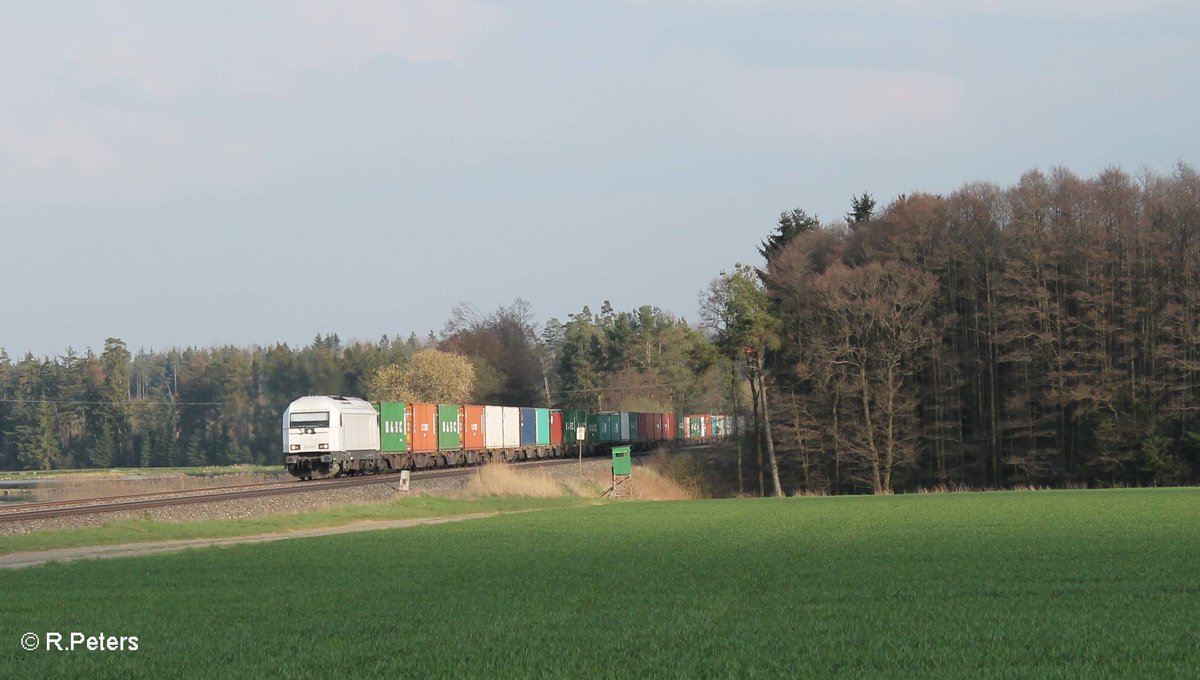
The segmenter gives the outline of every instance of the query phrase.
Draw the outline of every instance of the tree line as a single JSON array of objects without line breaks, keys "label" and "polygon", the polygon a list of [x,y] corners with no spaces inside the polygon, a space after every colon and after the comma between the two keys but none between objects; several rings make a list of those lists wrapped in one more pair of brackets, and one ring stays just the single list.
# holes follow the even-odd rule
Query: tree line
[{"label": "tree line", "polygon": [[563,324],[554,318],[537,328],[531,306],[519,299],[486,315],[465,304],[454,309],[440,334],[385,337],[376,342],[342,342],[337,334],[318,335],[309,346],[189,348],[131,353],[122,339],[108,338],[100,354],[67,349],[61,356],[38,358],[29,353],[16,362],[0,348],[0,469],[172,466],[280,462],[281,413],[294,398],[307,394],[342,394],[373,398],[431,399],[503,405],[594,406],[666,410],[674,404],[714,407],[723,402],[722,394],[708,394],[704,375],[715,360],[702,333],[664,311],[646,305],[633,312],[616,312],[607,302],[594,318],[586,307]]},{"label": "tree line", "polygon": [[784,214],[762,248],[761,268],[742,266],[717,278],[701,296],[705,318],[743,375],[762,384],[755,422],[763,424],[765,444],[779,453],[778,474],[787,490],[884,493],[940,485],[959,487],[1166,485],[1196,483],[1200,451],[1200,180],[1192,167],[1181,163],[1168,176],[1107,170],[1088,180],[1063,169],[1026,173],[1014,187],[972,183],[949,195],[903,195],[878,212],[869,194],[855,198],[847,218],[828,225],[798,209]]},{"label": "tree line", "polygon": [[310,393],[353,393],[362,389],[377,363],[400,359],[420,349],[415,336],[404,342],[386,338],[375,344],[342,345],[337,335],[317,336],[309,347],[293,349],[282,343],[268,348],[193,348],[131,353],[119,338],[108,338],[99,356],[90,350],[81,354],[70,349],[56,358],[37,358],[30,354],[15,362],[0,349],[0,464],[5,469],[42,469],[84,467],[193,465],[278,462],[281,412],[294,397]]}]

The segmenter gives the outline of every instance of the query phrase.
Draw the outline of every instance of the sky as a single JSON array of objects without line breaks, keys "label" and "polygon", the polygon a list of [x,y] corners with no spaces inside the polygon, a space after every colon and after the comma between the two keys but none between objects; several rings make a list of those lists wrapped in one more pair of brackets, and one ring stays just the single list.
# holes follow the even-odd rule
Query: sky
[{"label": "sky", "polygon": [[486,313],[519,297],[531,303],[539,322],[610,302],[619,311],[649,304],[696,322],[699,291],[738,261],[759,264],[757,249],[783,211],[801,208],[829,223],[847,213],[852,196],[868,191],[882,204],[912,191],[949,193],[974,180],[1011,186],[1025,171],[1063,166],[1088,177],[1108,167],[1169,173],[1177,162],[1199,163],[1200,3],[1149,0],[588,0],[486,0],[7,3],[0,15],[0,345],[14,358],[103,348],[105,337],[121,337],[133,351],[189,346],[307,344],[318,334],[337,333],[344,341],[440,331],[454,306],[464,301]]}]

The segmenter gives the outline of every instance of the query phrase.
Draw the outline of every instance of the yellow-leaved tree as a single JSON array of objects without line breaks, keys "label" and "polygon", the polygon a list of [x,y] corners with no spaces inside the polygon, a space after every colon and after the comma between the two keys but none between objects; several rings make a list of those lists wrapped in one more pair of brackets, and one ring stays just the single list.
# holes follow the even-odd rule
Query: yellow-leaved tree
[{"label": "yellow-leaved tree", "polygon": [[430,349],[415,353],[405,364],[391,364],[380,367],[371,380],[369,397],[375,401],[424,402],[441,403],[461,403],[469,399],[475,383],[475,370],[470,360],[459,354]]}]

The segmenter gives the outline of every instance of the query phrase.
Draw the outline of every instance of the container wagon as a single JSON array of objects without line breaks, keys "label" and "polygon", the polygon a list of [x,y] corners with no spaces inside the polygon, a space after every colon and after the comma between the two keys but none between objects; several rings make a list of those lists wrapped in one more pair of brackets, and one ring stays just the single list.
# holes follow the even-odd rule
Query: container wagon
[{"label": "container wagon", "polygon": [[[563,456],[583,448],[586,453],[606,454],[613,446],[629,444],[637,451],[669,443],[673,446],[700,443],[726,434],[729,416],[697,414],[682,417],[672,413],[609,412],[594,413],[573,409],[524,408],[504,406],[390,402],[372,404],[361,399],[339,396],[304,396],[292,402],[283,414],[283,444],[287,472],[302,479],[473,464],[495,460],[510,461]],[[583,427],[586,436],[580,441],[577,428]]]}]

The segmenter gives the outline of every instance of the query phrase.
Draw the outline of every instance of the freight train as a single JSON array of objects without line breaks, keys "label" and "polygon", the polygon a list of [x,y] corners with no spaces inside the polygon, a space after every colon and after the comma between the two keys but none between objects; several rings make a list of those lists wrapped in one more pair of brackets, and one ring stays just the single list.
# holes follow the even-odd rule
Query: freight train
[{"label": "freight train", "polygon": [[283,413],[282,428],[286,470],[300,480],[474,464],[492,461],[511,461],[572,455],[606,453],[615,445],[630,445],[634,450],[703,443],[725,438],[732,424],[730,416],[718,414],[695,414],[616,412],[589,413],[583,410],[447,404],[386,402],[374,404],[351,396],[307,396],[294,400]]}]

